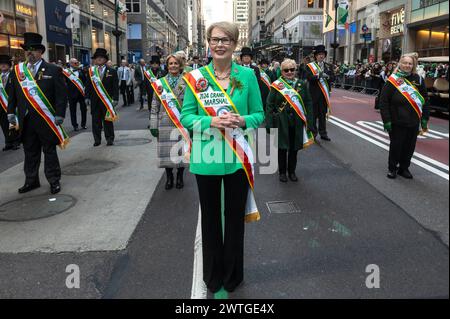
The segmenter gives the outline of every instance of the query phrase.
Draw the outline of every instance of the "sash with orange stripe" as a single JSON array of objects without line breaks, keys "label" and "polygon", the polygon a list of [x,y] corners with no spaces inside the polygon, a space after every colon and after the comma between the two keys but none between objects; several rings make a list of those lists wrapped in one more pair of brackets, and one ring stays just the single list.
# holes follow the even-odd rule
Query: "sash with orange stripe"
[{"label": "sash with orange stripe", "polygon": [[282,95],[295,111],[304,124],[303,129],[303,144],[304,148],[314,144],[314,138],[312,134],[308,129],[308,126],[306,116],[306,109],[302,98],[300,94],[281,78],[272,83],[272,87],[276,90]]},{"label": "sash with orange stripe", "polygon": [[187,148],[185,151],[188,154],[190,154],[192,142],[188,133],[186,129],[182,125],[180,121],[181,115],[181,107],[180,103],[175,95],[172,90],[165,77],[152,82],[152,86],[163,106],[169,117],[180,132],[185,140]]},{"label": "sash with orange stripe", "polygon": [[400,77],[394,74],[393,74],[387,79],[408,101],[410,105],[414,110],[420,119],[422,118],[422,108],[425,102],[425,100],[418,90],[406,79]]},{"label": "sash with orange stripe", "polygon": [[271,81],[269,76],[268,76],[266,72],[261,69],[260,71],[261,77],[262,82],[267,86],[270,91],[271,84]]},{"label": "sash with orange stripe", "polygon": [[[7,108],[8,104],[8,96],[6,91],[1,80],[0,81],[0,106],[1,106],[7,115],[8,111]],[[13,128],[16,130],[19,130],[19,124],[17,116],[16,117],[16,123],[13,127],[10,123],[10,129]]]},{"label": "sash with orange stripe", "polygon": [[98,96],[103,103],[107,111],[105,116],[105,120],[108,121],[113,122],[117,120],[118,116],[114,108],[112,99],[104,87],[99,74],[98,66],[93,66],[89,69],[89,73],[92,84],[95,91]]},{"label": "sash with orange stripe", "polygon": [[75,86],[80,92],[84,98],[85,94],[85,88],[83,83],[79,77],[75,75],[75,74],[72,70],[68,69],[63,69],[63,73]]},{"label": "sash with orange stripe", "polygon": [[[331,111],[330,94],[330,90],[328,86],[328,84],[323,78],[319,78],[319,86],[325,98],[327,105],[328,112],[327,113],[327,118]],[[308,64],[308,66],[313,74],[313,75],[317,75],[322,71],[319,65],[316,62],[312,62]]]},{"label": "sash with orange stripe", "polygon": [[146,69],[148,68],[144,67],[144,75],[145,77],[149,82],[151,84],[157,80],[157,78],[153,73],[151,69]]},{"label": "sash with orange stripe", "polygon": [[[194,70],[189,73],[185,74],[184,78],[197,100],[199,104],[209,116],[215,117],[228,112],[232,112],[239,114],[237,109],[230,97],[216,80],[208,66]],[[249,190],[246,205],[245,222],[257,221],[261,218],[256,203],[254,196],[254,166],[253,168],[254,158],[253,153],[251,148],[243,133],[241,128],[232,130],[230,129],[220,130],[220,132],[227,143],[231,148],[241,163],[246,174],[249,184]],[[223,101],[226,103],[221,103],[214,105],[210,105],[208,96],[216,96],[216,101]]]},{"label": "sash with orange stripe", "polygon": [[31,105],[35,110],[44,120],[59,140],[59,147],[63,149],[65,148],[69,141],[68,136],[62,126],[55,123],[55,115],[56,113],[53,107],[45,95],[37,84],[35,80],[25,64],[26,63],[20,63],[15,66],[15,71],[18,81],[25,96]]}]

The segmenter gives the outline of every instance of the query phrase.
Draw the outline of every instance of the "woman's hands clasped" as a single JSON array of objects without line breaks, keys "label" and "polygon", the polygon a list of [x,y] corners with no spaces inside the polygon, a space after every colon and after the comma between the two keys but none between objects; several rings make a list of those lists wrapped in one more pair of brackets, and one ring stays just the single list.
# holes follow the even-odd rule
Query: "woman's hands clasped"
[{"label": "woman's hands clasped", "polygon": [[245,124],[245,119],[241,116],[237,114],[229,112],[230,113],[226,113],[219,116],[213,117],[211,124],[211,127],[214,127],[220,129],[232,129],[245,127],[246,123]]}]

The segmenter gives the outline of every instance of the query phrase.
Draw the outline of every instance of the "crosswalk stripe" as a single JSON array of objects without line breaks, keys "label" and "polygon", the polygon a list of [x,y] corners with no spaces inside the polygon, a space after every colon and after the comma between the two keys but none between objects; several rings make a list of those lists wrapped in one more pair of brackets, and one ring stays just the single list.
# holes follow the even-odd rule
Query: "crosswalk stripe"
[{"label": "crosswalk stripe", "polygon": [[[428,137],[436,139],[440,139],[449,138],[449,134],[448,133],[444,133],[429,129],[427,133],[424,134],[425,137]],[[383,122],[381,121],[378,121],[376,122],[383,126]]]},{"label": "crosswalk stripe", "polygon": [[[390,135],[384,131],[384,127],[379,125],[376,123],[364,121],[358,121],[357,124],[370,130],[387,137]],[[427,137],[422,136],[418,136],[418,139],[424,139]],[[441,139],[440,137],[439,139]]]}]

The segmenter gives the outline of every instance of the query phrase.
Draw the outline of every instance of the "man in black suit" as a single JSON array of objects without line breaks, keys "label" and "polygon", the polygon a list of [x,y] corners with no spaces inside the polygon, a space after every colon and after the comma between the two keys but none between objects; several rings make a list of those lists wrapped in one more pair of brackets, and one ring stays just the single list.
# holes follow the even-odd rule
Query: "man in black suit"
[{"label": "man in black suit", "polygon": [[0,70],[1,74],[0,85],[0,89],[3,93],[1,98],[0,96],[0,125],[2,129],[5,139],[5,146],[2,151],[15,150],[19,149],[20,140],[18,132],[14,129],[10,129],[10,127],[7,115],[8,100],[7,93],[10,89],[11,83],[9,80],[11,67],[12,66],[11,57],[7,55],[0,55]]},{"label": "man in black suit", "polygon": [[[114,127],[112,122],[104,119],[107,113],[107,108],[97,93],[93,86],[91,77],[89,76],[86,87],[86,104],[91,105],[92,125],[92,130],[94,138],[94,147],[101,145],[101,133],[103,126],[106,142],[107,140],[107,146],[112,146],[114,143]],[[117,71],[112,68],[110,68],[105,65],[109,59],[109,57],[106,50],[102,48],[98,48],[92,57],[94,65],[98,68],[102,84],[110,97],[112,98],[114,108],[117,106],[119,98],[119,83]]]},{"label": "man in black suit", "polygon": [[[158,79],[163,77],[167,74],[166,73],[160,66],[160,57],[156,55],[157,56],[152,56],[150,61],[151,71],[152,71],[154,76]],[[145,83],[147,91],[148,99],[148,106],[149,112],[151,109],[151,105],[154,94],[154,92],[153,87],[152,87],[150,82],[146,79]]]},{"label": "man in black suit", "polygon": [[71,73],[65,72],[64,73],[66,76],[66,81],[68,89],[69,106],[70,110],[71,119],[71,123],[74,129],[74,131],[78,131],[79,128],[77,120],[77,104],[80,103],[81,119],[81,129],[87,129],[86,125],[87,119],[87,107],[85,103],[85,93],[86,77],[80,68],[80,63],[76,58],[72,58],[69,62],[70,66],[70,72],[74,74],[81,81],[83,86],[80,90],[68,76]]},{"label": "man in black suit", "polygon": [[139,88],[139,95],[140,107],[136,109],[138,110],[142,110],[144,106],[144,97],[146,94],[145,80],[145,76],[144,73],[146,68],[146,64],[144,59],[140,59],[138,64],[135,69],[135,79],[137,84]]},{"label": "man in black suit", "polygon": [[[306,66],[307,68],[306,77],[309,83],[310,91],[313,102],[313,117],[314,119],[313,126],[314,127],[310,128],[315,138],[319,132],[321,139],[327,141],[331,140],[328,136],[326,128],[326,118],[329,106],[326,98],[321,88],[321,79],[328,87],[330,93],[331,89],[330,83],[334,81],[334,72],[331,64],[329,64],[324,61],[327,55],[327,52],[324,45],[319,45],[314,48],[314,62],[311,62],[317,64],[319,68],[319,72],[315,74],[311,71],[310,67]],[[319,125],[317,126],[317,120]]]},{"label": "man in black suit", "polygon": [[[16,109],[18,114],[19,126],[25,154],[24,170],[26,178],[24,186],[19,189],[19,193],[26,193],[40,186],[39,177],[39,169],[41,158],[41,152],[43,151],[45,160],[44,167],[45,176],[50,184],[51,193],[55,194],[61,191],[60,181],[61,171],[56,146],[61,143],[57,136],[51,128],[62,125],[65,116],[67,104],[67,88],[61,68],[53,64],[48,63],[41,58],[45,50],[45,46],[41,44],[42,36],[36,33],[25,33],[22,47],[26,52],[27,64],[22,65],[30,71],[36,83],[55,111],[54,118],[49,124],[34,108],[26,97],[18,80],[26,82],[24,74],[13,72],[9,79],[11,85],[8,94],[8,119],[11,125],[16,125]],[[33,87],[29,92],[31,97],[37,95],[37,89]]]},{"label": "man in black suit", "polygon": [[260,69],[257,66],[253,65],[253,53],[251,48],[247,47],[243,47],[241,50],[241,56],[240,54],[241,62],[242,66],[251,68],[253,69],[258,82],[259,87],[261,96],[262,98],[264,109],[265,109],[267,97],[269,93],[269,90],[267,90],[264,83],[262,82],[261,77]]}]

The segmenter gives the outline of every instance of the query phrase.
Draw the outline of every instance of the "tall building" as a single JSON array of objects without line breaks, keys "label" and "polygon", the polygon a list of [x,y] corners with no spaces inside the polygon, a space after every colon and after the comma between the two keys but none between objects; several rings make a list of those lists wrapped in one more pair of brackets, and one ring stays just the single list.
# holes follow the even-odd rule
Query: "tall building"
[{"label": "tall building", "polygon": [[249,0],[249,22],[248,26],[249,34],[249,42],[252,43],[258,42],[260,37],[264,37],[265,33],[265,22],[264,22],[266,2],[268,2],[264,0]]},{"label": "tall building", "polygon": [[205,22],[203,14],[203,0],[190,0],[190,10],[192,14],[192,19],[191,23],[192,31],[192,35],[191,44],[192,44],[190,52],[192,55],[196,55],[205,57],[206,53],[206,47],[205,42],[206,44],[205,31]]},{"label": "tall building", "polygon": [[178,38],[177,37],[178,50],[187,50],[189,43],[189,35],[188,33],[189,29],[188,12],[188,8],[189,0],[178,0],[177,9],[177,14],[178,30],[177,34]]},{"label": "tall building", "polygon": [[233,22],[238,25],[240,34],[239,40],[237,48],[238,51],[243,47],[248,45],[249,33],[248,25],[249,23],[249,0],[234,0],[233,7]]}]

